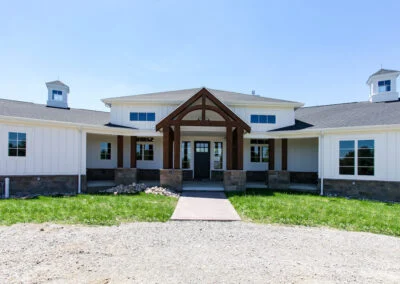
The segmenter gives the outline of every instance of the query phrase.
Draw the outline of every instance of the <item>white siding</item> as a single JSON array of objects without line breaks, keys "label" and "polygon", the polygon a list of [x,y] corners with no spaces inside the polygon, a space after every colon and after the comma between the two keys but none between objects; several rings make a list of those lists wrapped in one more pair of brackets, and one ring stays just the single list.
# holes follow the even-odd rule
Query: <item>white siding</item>
[{"label": "white siding", "polygon": [[[324,153],[324,161],[323,165],[324,169],[324,178],[332,179],[369,180],[392,181],[400,181],[400,132],[381,132],[383,133],[367,134],[345,134],[325,135],[324,140],[323,155]],[[375,176],[357,176],[339,175],[339,140],[368,140],[372,138],[375,142]]]},{"label": "white siding", "polygon": [[[156,105],[152,104],[140,105],[130,105],[126,104],[122,105],[113,104],[111,108],[110,115],[110,120],[113,124],[136,128],[146,130],[155,130],[156,124],[173,111],[178,105]],[[130,121],[130,112],[154,112],[156,117],[155,116],[155,121]]]},{"label": "white siding", "polygon": [[[107,169],[117,168],[117,136],[107,135],[88,134],[87,141],[87,168],[102,168]],[[154,137],[154,161],[145,161],[137,160],[137,168],[146,169],[158,169],[162,168],[162,137]],[[131,148],[129,136],[124,136],[124,147],[123,164],[124,168],[130,168],[130,148]],[[111,160],[100,160],[100,143],[102,142],[111,143]]]},{"label": "white siding", "polygon": [[[9,124],[0,124],[0,175],[76,175],[79,171],[79,156],[80,134],[78,129],[61,128],[40,126],[25,126]],[[27,145],[26,157],[8,157],[8,132],[19,132],[26,133]],[[81,173],[85,174],[85,169],[81,169]],[[83,148],[82,155],[86,155]],[[84,138],[81,139],[84,143]]]},{"label": "white siding", "polygon": [[[87,168],[91,168],[95,169],[96,168],[111,169],[117,167],[117,136],[107,135],[87,134]],[[111,143],[111,160],[100,160],[100,145],[102,142]]]},{"label": "white siding", "polygon": [[250,149],[251,145],[250,143],[250,139],[244,139],[244,160],[243,162],[244,170],[249,171],[264,171],[268,170],[268,163],[264,163],[258,162],[260,163],[251,162],[251,154]]},{"label": "white siding", "polygon": [[[250,126],[251,126],[253,132],[262,132],[283,127],[294,125],[295,121],[295,116],[293,108],[285,108],[263,107],[264,108],[258,107],[231,107],[231,110]],[[252,114],[265,115],[276,115],[276,124],[268,124],[250,123],[250,117]]]},{"label": "white siding", "polygon": [[303,172],[318,172],[318,138],[305,138],[301,139],[288,139],[288,171]]},{"label": "white siding", "polygon": [[[157,123],[167,116],[179,106],[177,105],[161,105],[149,104],[131,105],[123,104],[125,105],[112,104],[110,115],[111,117],[111,123],[146,130],[154,130]],[[244,121],[252,127],[252,132],[262,132],[288,126],[293,125],[295,121],[294,108],[260,107],[243,107],[235,106],[229,108],[234,112]],[[251,114],[276,115],[276,124],[250,124],[250,118]],[[130,112],[155,112],[156,117],[156,121],[150,122],[130,121]],[[211,111],[206,113],[211,117]],[[191,116],[198,117],[195,113]],[[215,119],[220,121],[220,118]]]}]

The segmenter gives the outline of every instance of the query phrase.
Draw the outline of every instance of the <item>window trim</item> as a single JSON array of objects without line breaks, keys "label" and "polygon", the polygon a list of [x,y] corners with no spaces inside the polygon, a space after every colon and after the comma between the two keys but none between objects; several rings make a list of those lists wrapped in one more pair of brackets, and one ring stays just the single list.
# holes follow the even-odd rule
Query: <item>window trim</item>
[{"label": "window trim", "polygon": [[[265,143],[268,141],[265,139],[251,139],[250,144],[250,163],[258,164],[262,163],[266,164],[269,163],[269,143]],[[256,147],[258,148],[259,158],[258,156],[258,161],[253,161],[252,158],[252,147]],[[267,154],[265,158],[263,155],[265,147],[267,150]],[[266,159],[266,161],[262,161],[265,159]]]},{"label": "window trim", "polygon": [[[105,161],[113,160],[112,159],[112,146],[111,142],[100,142],[100,160]],[[103,152],[103,147],[102,147],[105,143],[106,145],[105,151],[106,150],[104,158],[102,156]]]},{"label": "window trim", "polygon": [[[219,171],[224,170],[224,143],[221,141],[213,141],[213,147],[212,152],[213,156],[212,161],[213,170]],[[221,145],[221,153],[220,155],[216,155],[216,151],[217,149],[216,145],[219,144]],[[215,165],[216,162],[220,162],[221,163],[221,167],[220,168],[216,168]],[[218,156],[219,157],[221,157],[221,161],[214,159]]]},{"label": "window trim", "polygon": [[276,124],[276,115],[257,114],[256,114],[251,114],[250,117],[250,123],[255,124]]},{"label": "window trim", "polygon": [[[378,93],[382,93],[391,92],[391,80],[381,80],[377,82],[378,92]],[[385,89],[383,90],[379,89],[382,87]]]},{"label": "window trim", "polygon": [[[359,177],[366,178],[370,177],[371,178],[375,177],[376,173],[376,161],[375,163],[376,157],[375,153],[376,151],[376,139],[372,138],[368,138],[348,139],[345,138],[343,139],[338,140],[338,161],[339,163],[337,168],[338,170],[338,175],[342,177]],[[360,141],[372,141],[373,143],[373,157],[360,157],[363,158],[373,159],[373,166],[368,166],[373,168],[373,175],[365,174],[359,174],[359,168],[360,170],[359,161],[359,150],[364,148],[359,148],[359,145]],[[353,164],[354,172],[353,174],[341,174],[340,172],[340,168],[344,166],[340,166],[341,156],[341,152],[340,143],[343,142],[347,142],[345,141],[349,142],[350,141],[354,143],[354,155],[353,160],[354,160]],[[365,168],[365,166],[361,166],[361,168]]]},{"label": "window trim", "polygon": [[[153,142],[140,142],[136,144],[136,160],[138,161],[147,162],[151,162],[155,161],[155,143]],[[145,159],[145,151],[146,145],[151,145],[152,147],[152,159]],[[138,148],[140,148],[140,154],[138,154]],[[148,151],[150,151],[149,149]]]},{"label": "window trim", "polygon": [[141,122],[152,122],[156,121],[156,113],[154,112],[130,112],[129,115],[129,119],[130,121]]},{"label": "window trim", "polygon": [[[9,131],[8,134],[8,141],[7,145],[8,153],[8,157],[17,157],[25,158],[27,155],[27,133],[25,132],[19,132]],[[10,141],[16,142],[16,147],[10,147]],[[14,155],[10,155],[10,150],[16,150],[16,154]],[[20,147],[19,143],[21,142],[25,142],[25,147]],[[11,139],[11,134],[16,134],[16,139]],[[20,135],[25,137],[24,139],[20,139]],[[20,154],[20,150],[25,154],[21,155]]]}]

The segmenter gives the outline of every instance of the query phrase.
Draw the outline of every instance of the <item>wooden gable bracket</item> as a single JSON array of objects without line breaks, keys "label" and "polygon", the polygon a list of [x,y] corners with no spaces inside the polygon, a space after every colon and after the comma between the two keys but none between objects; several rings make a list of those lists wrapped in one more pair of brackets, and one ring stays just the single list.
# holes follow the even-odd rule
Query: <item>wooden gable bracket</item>
[{"label": "wooden gable bracket", "polygon": [[[243,128],[246,132],[250,133],[252,128],[231,110],[205,88],[203,88],[195,94],[156,125],[156,131],[159,131],[161,128],[171,126],[226,126]],[[225,121],[212,121],[206,120],[206,109],[217,113],[223,117]],[[202,110],[201,120],[182,120],[185,115],[196,110]],[[214,106],[206,105],[206,99],[208,99],[216,105]],[[202,104],[191,106],[195,102],[200,99],[202,100]]]}]

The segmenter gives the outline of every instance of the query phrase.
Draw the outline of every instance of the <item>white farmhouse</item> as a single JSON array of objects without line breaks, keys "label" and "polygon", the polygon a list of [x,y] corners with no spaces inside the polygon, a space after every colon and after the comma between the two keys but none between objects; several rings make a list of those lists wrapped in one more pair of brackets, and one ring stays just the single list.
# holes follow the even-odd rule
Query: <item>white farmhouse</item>
[{"label": "white farmhouse", "polygon": [[48,90],[47,105],[0,99],[0,193],[4,197],[36,193],[40,194],[93,192],[105,187],[142,181],[167,185],[180,190],[198,189],[243,191],[248,187],[267,187],[277,189],[293,189],[314,190],[324,194],[335,194],[386,200],[400,201],[400,102],[395,83],[400,71],[381,69],[369,77],[367,83],[370,87],[369,101],[310,107],[303,107],[302,103],[206,88],[199,88],[102,99],[111,112],[102,112],[70,108],[68,104],[69,87],[60,81],[46,82]]}]

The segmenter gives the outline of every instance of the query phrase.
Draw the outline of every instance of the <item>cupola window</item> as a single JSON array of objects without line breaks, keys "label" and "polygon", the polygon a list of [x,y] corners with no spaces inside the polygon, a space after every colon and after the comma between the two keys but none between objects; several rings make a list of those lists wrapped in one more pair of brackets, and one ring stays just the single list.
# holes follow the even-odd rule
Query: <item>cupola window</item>
[{"label": "cupola window", "polygon": [[390,80],[386,80],[384,81],[378,81],[378,87],[379,93],[384,92],[390,92],[391,90],[391,82]]},{"label": "cupola window", "polygon": [[62,91],[57,90],[53,90],[52,93],[52,99],[55,101],[61,101],[63,100]]}]

